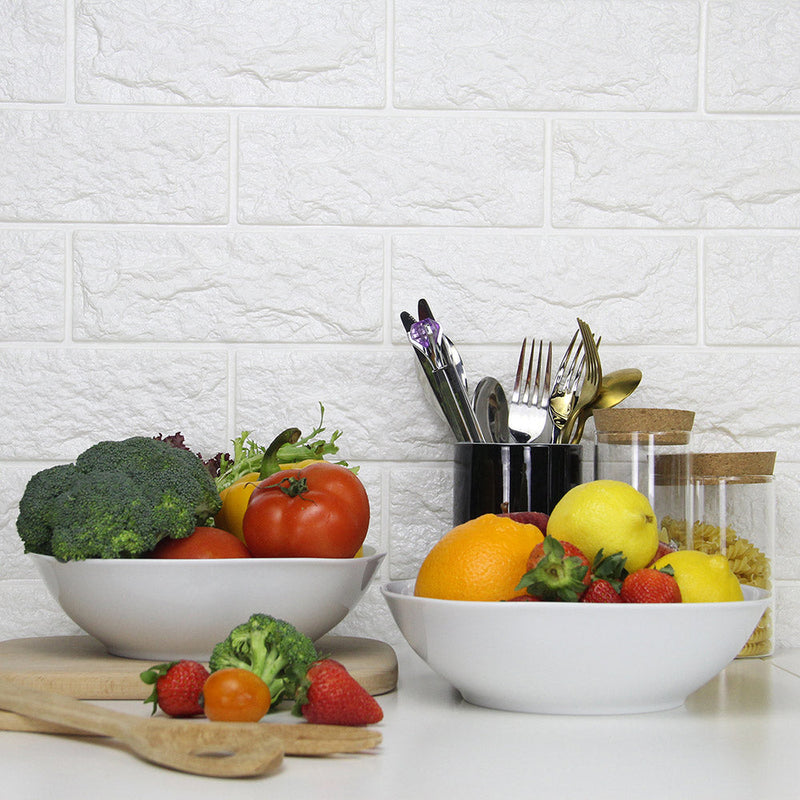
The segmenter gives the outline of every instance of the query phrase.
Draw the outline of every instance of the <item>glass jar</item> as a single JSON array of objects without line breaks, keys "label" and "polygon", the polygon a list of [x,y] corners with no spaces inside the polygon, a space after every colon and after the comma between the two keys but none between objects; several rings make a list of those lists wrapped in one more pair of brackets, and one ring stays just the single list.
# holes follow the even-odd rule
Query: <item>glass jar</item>
[{"label": "glass jar", "polygon": [[[775,541],[775,495],[773,474],[776,452],[744,452],[740,453],[697,453],[692,456],[692,489],[694,501],[695,521],[683,546],[712,554],[720,553],[726,556],[734,573],[743,585],[754,586],[772,593],[772,569]],[[774,598],[738,657],[755,657],[771,655],[774,649]]]},{"label": "glass jar", "polygon": [[648,498],[657,517],[662,541],[669,541],[667,530],[676,525],[686,525],[686,520],[692,518],[691,510],[692,496],[690,489],[691,435],[695,412],[675,409],[641,408],[612,408],[594,411],[595,435],[594,464],[596,479],[612,479],[629,483]]}]

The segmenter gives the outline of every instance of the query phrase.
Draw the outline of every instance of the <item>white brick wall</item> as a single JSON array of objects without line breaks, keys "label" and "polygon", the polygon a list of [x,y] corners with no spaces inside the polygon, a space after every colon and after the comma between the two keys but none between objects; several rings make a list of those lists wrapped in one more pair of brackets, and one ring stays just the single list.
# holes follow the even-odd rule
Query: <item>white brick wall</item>
[{"label": "white brick wall", "polygon": [[[4,390],[0,424],[0,638],[75,631],[47,594],[22,552],[14,527],[18,498],[33,471],[74,456],[99,438],[181,430],[198,449],[217,450],[245,427],[264,439],[290,424],[311,427],[323,401],[329,425],[343,429],[342,452],[360,465],[374,507],[369,541],[389,551],[380,577],[409,577],[450,520],[451,439],[419,389],[398,314],[425,296],[463,351],[471,378],[491,373],[508,383],[523,335],[549,336],[564,345],[580,313],[603,335],[606,368],[639,365],[646,375],[636,403],[696,409],[696,446],[705,449],[777,449],[779,642],[800,647],[800,411],[794,395],[800,376],[800,281],[800,4],[776,0],[379,0],[143,1],[128,5],[104,0],[0,2],[0,369]],[[375,588],[341,629],[395,641],[398,635]]]}]

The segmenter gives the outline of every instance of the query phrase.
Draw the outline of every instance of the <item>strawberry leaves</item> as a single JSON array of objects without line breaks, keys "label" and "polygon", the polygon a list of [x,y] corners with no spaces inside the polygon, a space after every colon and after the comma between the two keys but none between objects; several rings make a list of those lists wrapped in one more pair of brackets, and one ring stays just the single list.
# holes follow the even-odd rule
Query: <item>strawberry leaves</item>
[{"label": "strawberry leaves", "polygon": [[527,571],[523,576],[516,589],[526,589],[528,593],[543,600],[557,600],[569,602],[577,602],[590,583],[590,564],[586,558],[579,550],[569,543],[560,541],[551,536],[545,536],[543,542],[534,548],[528,560]]}]

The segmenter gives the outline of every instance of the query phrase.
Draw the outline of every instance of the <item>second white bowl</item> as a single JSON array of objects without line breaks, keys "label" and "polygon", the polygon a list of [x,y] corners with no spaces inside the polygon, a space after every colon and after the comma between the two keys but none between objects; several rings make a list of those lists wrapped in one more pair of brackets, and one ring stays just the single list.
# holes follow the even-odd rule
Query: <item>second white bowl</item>
[{"label": "second white bowl", "polygon": [[724,603],[606,604],[546,602],[473,602],[432,599],[414,596],[414,580],[389,582],[381,590],[401,632],[416,653],[472,703],[501,710],[558,714],[615,714],[664,710],[678,706],[734,659],[754,629],[769,602],[767,592],[745,585],[745,601]]}]

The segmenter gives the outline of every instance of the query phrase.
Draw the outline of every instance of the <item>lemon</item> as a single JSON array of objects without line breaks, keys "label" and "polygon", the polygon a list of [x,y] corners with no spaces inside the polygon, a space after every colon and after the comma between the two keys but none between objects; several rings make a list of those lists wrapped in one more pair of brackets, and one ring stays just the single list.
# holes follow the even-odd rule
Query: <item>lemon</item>
[{"label": "lemon", "polygon": [[606,556],[622,551],[626,559],[626,569],[631,572],[648,565],[655,555],[658,547],[658,528],[654,511],[647,497],[626,482],[605,479],[588,482],[574,487],[564,495],[554,508],[548,522],[547,533],[558,539],[569,542],[579,548],[592,562],[601,548]]},{"label": "lemon", "polygon": [[658,569],[670,564],[680,589],[683,602],[722,602],[743,600],[743,593],[738,580],[730,567],[728,559],[723,554],[709,554],[693,550],[683,550],[663,556],[653,566]]}]

